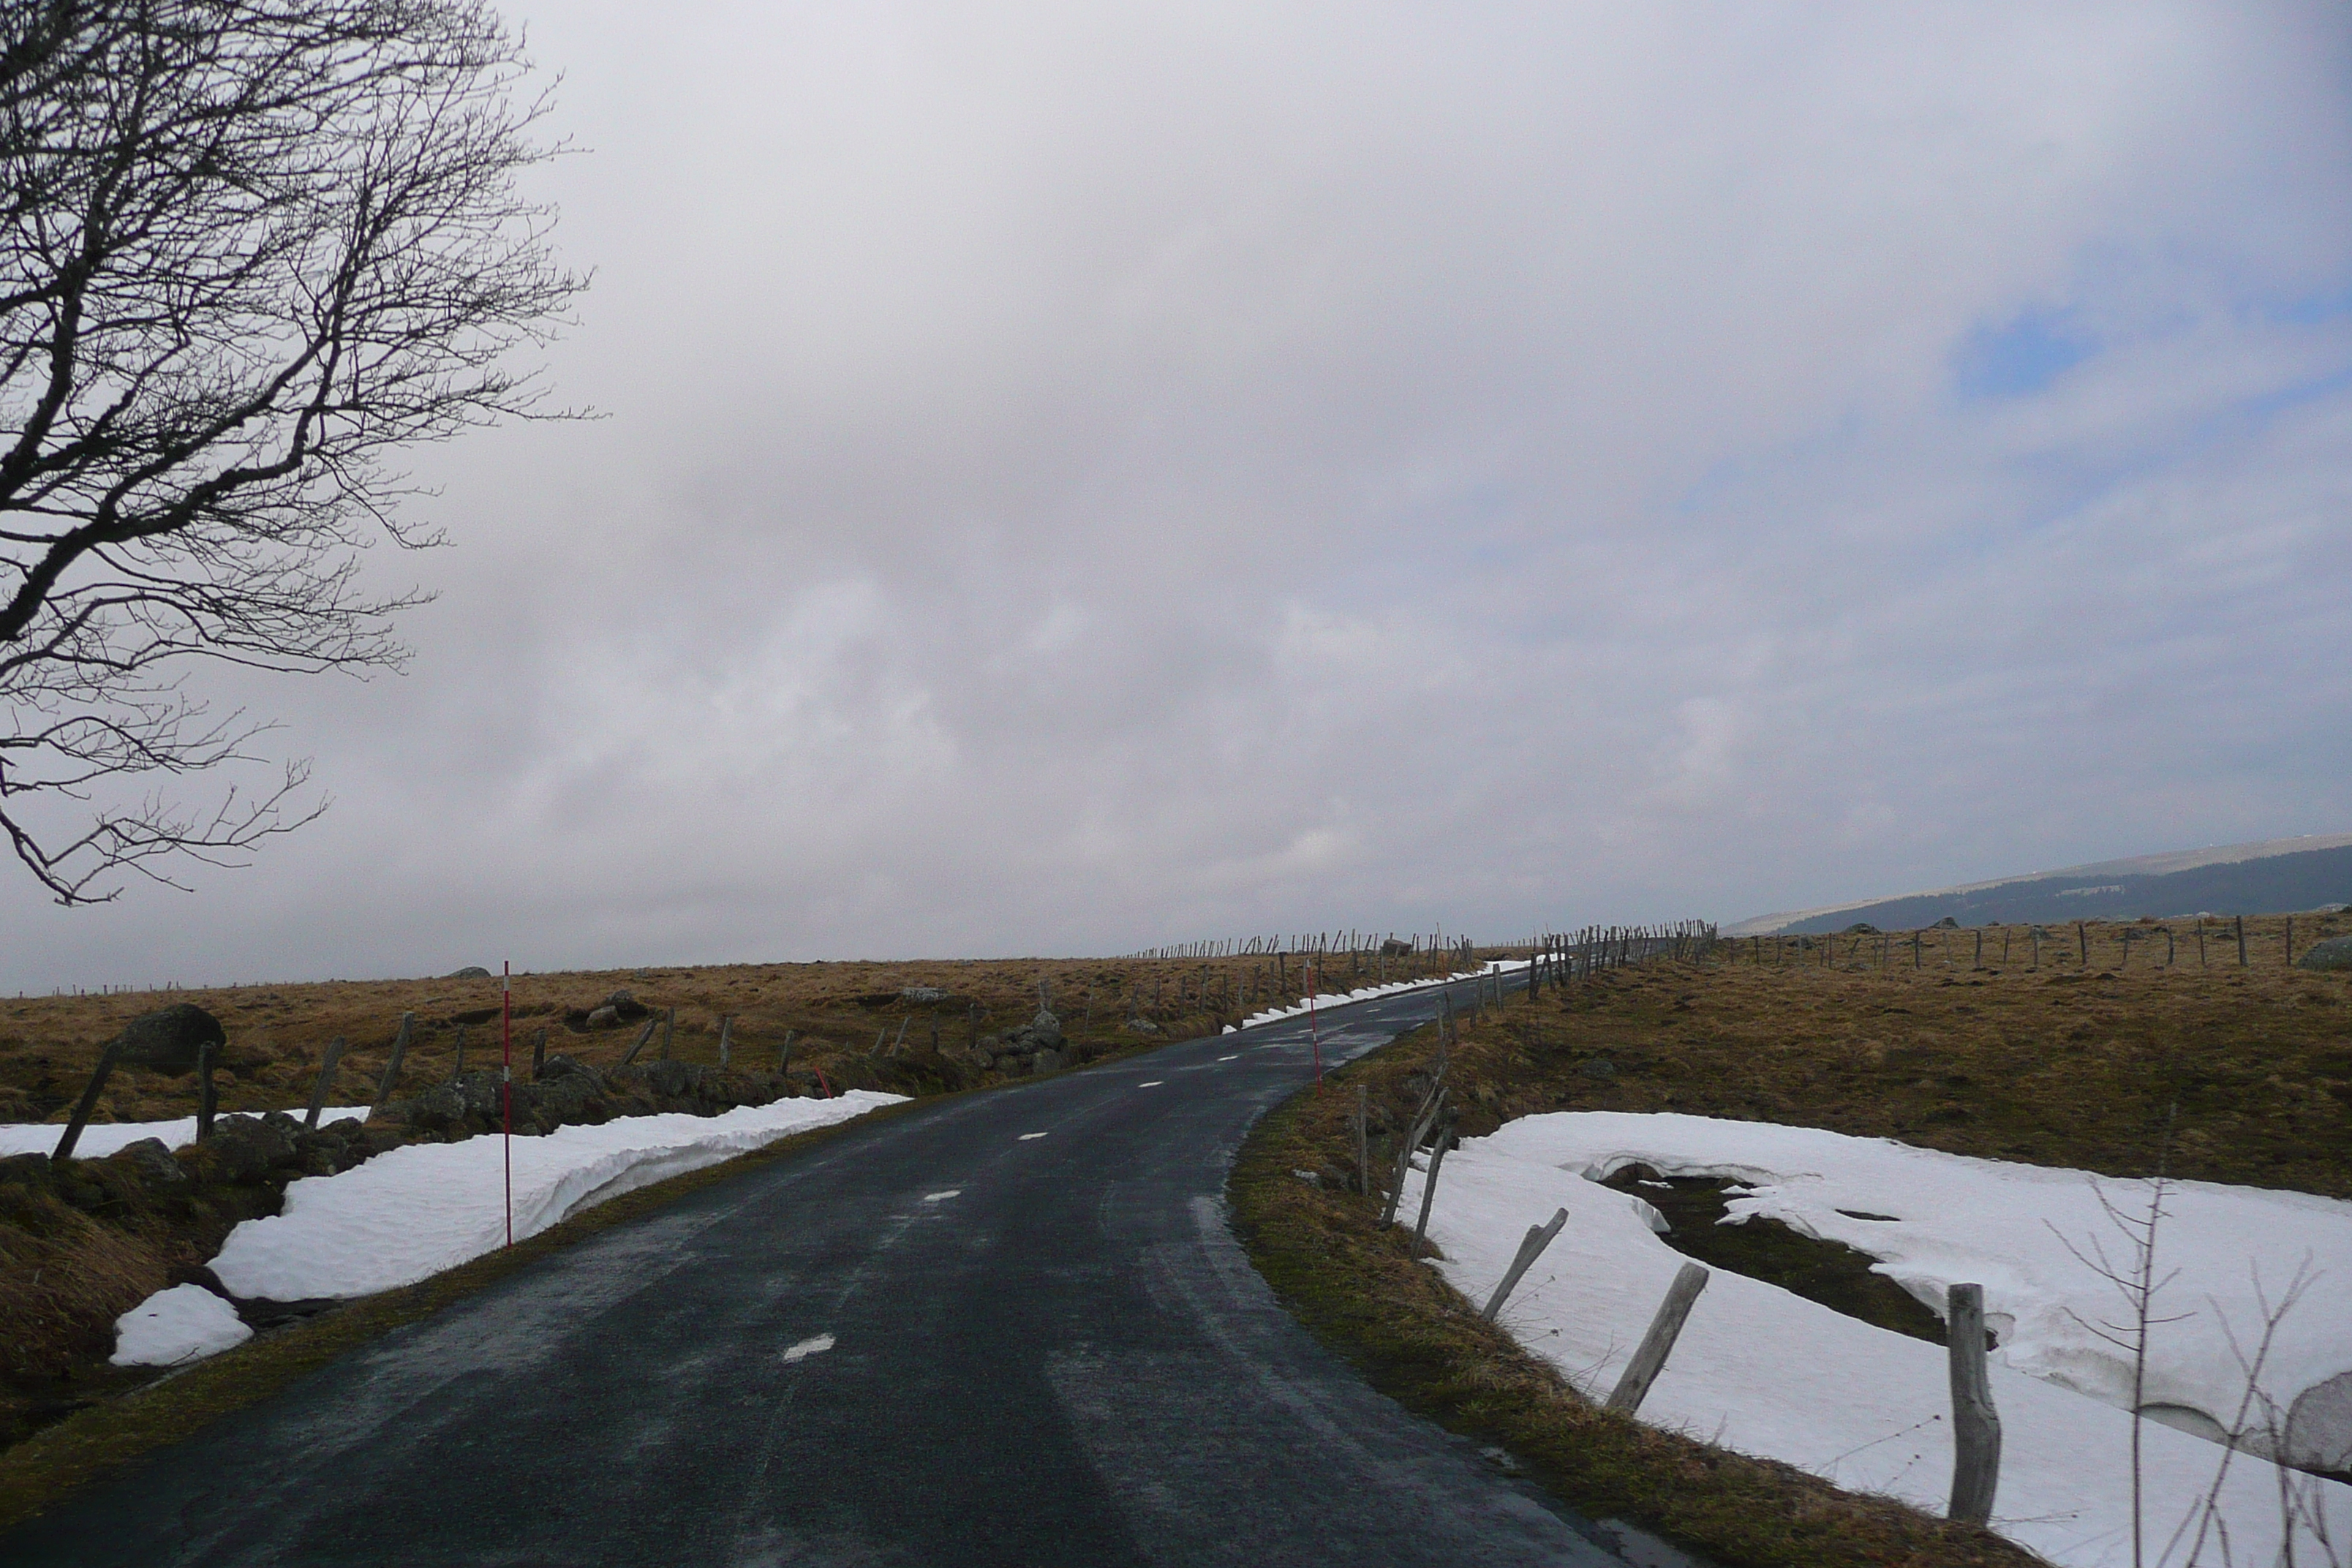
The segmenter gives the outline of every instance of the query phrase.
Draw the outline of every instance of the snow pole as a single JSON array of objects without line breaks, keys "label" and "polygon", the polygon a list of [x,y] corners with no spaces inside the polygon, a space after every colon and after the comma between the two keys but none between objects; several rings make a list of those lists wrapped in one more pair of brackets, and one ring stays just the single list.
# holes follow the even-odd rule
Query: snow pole
[{"label": "snow pole", "polygon": [[502,963],[501,987],[502,1000],[502,1068],[501,1079],[503,1124],[506,1246],[510,1248],[513,1243],[511,1161],[512,1113],[511,1079],[512,1051],[511,1021],[510,960]]}]

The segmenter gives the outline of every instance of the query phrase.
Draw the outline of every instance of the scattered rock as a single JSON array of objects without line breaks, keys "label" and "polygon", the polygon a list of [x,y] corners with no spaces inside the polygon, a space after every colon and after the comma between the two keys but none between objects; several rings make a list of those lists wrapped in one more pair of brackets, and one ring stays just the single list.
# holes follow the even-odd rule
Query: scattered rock
[{"label": "scattered rock", "polygon": [[1149,1035],[1155,1035],[1160,1032],[1160,1026],[1151,1019],[1139,1016],[1127,1019],[1123,1026],[1127,1032]]},{"label": "scattered rock", "polygon": [[639,1003],[631,992],[625,990],[616,990],[605,998],[597,1011],[609,1007],[621,1022],[633,1022],[646,1016],[650,1010]]},{"label": "scattered rock", "polygon": [[301,1129],[299,1121],[281,1111],[271,1111],[265,1116],[230,1115],[215,1121],[212,1135],[198,1146],[216,1163],[224,1179],[241,1184],[258,1182],[275,1167],[298,1165],[301,1156],[295,1141]]},{"label": "scattered rock", "polygon": [[1313,1186],[1321,1187],[1322,1184],[1319,1173],[1303,1169],[1296,1169],[1291,1173],[1294,1176]]},{"label": "scattered rock", "polygon": [[196,1070],[201,1047],[209,1042],[218,1054],[227,1045],[224,1028],[215,1016],[193,1004],[182,1003],[138,1017],[124,1027],[118,1061],[177,1077]]},{"label": "scattered rock", "polygon": [[2330,971],[2352,969],[2352,936],[2338,936],[2315,944],[2296,959],[2296,968],[2314,971]]},{"label": "scattered rock", "polygon": [[900,1000],[910,1003],[926,1005],[939,1003],[947,999],[949,994],[941,988],[927,985],[911,985],[902,988],[898,994]]},{"label": "scattered rock", "polygon": [[1959,923],[1955,917],[1947,916],[1934,923],[1930,929],[1958,929]]},{"label": "scattered rock", "polygon": [[127,1144],[111,1157],[130,1168],[144,1184],[152,1187],[167,1187],[181,1184],[189,1180],[187,1173],[169,1147],[157,1138],[146,1138]]},{"label": "scattered rock", "polygon": [[1583,1075],[1599,1079],[1606,1080],[1615,1078],[1618,1070],[1612,1062],[1605,1057],[1594,1057],[1580,1063],[1579,1069]]},{"label": "scattered rock", "polygon": [[450,979],[486,979],[491,977],[491,972],[485,967],[478,965],[468,965],[455,972],[446,977]]},{"label": "scattered rock", "polygon": [[620,1018],[617,1009],[611,1005],[603,1005],[589,1011],[583,1020],[585,1027],[593,1030],[618,1026]]},{"label": "scattered rock", "polygon": [[1845,934],[1879,934],[1878,928],[1866,921],[1856,921],[1845,928]]}]

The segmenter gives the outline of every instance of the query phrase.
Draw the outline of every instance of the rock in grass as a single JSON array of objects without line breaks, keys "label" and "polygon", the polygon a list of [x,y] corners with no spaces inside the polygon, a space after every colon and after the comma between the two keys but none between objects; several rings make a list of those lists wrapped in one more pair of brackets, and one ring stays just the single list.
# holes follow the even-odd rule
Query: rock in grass
[{"label": "rock in grass", "polygon": [[2341,936],[2319,942],[2309,949],[2296,960],[2296,966],[2301,969],[2315,971],[2333,971],[2352,969],[2352,936]]},{"label": "rock in grass", "polygon": [[484,979],[491,977],[491,972],[483,966],[476,965],[467,965],[453,973],[446,978],[455,979]]},{"label": "rock in grass", "polygon": [[194,1071],[198,1067],[200,1048],[208,1042],[217,1054],[226,1044],[224,1027],[213,1015],[193,1004],[182,1003],[135,1018],[121,1032],[119,1062],[176,1076]]},{"label": "rock in grass", "polygon": [[116,1152],[113,1158],[130,1167],[145,1185],[151,1187],[170,1187],[184,1183],[189,1179],[186,1172],[166,1144],[157,1138],[145,1138],[129,1143]]}]

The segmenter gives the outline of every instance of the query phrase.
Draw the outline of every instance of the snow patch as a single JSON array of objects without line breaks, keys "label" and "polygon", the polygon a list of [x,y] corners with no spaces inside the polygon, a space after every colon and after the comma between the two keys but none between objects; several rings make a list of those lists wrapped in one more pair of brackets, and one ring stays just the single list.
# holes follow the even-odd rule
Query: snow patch
[{"label": "snow patch", "polygon": [[[233,1229],[212,1268],[234,1296],[278,1300],[359,1297],[415,1282],[493,1250],[506,1241],[504,1138],[483,1135],[454,1143],[404,1145],[337,1176],[299,1179],[288,1186],[281,1215],[244,1222]],[[681,1112],[622,1118],[597,1126],[568,1125],[545,1136],[512,1139],[514,1237],[523,1239],[608,1199],[685,1172],[705,1167],[794,1133],[855,1118],[906,1097],[854,1089],[835,1099],[789,1099],[705,1118]]]},{"label": "snow patch", "polygon": [[[1503,1309],[1502,1325],[1583,1390],[1606,1397],[1685,1258],[1654,1234],[1655,1211],[1640,1199],[1586,1180],[1638,1160],[1672,1173],[1734,1176],[1753,1185],[1744,1212],[1785,1216],[1882,1259],[1883,1269],[1941,1309],[1944,1282],[1982,1282],[1990,1307],[2011,1321],[1989,1370],[2004,1437],[1994,1529],[2068,1568],[2121,1568],[2131,1562],[2130,1415],[2076,1389],[2105,1386],[2105,1364],[2059,1323],[2071,1301],[2095,1321],[2117,1316],[2120,1301],[2059,1247],[2043,1220],[2071,1233],[2105,1225],[2084,1173],[1970,1160],[1828,1132],[1684,1116],[1565,1112],[1525,1119],[1461,1145],[1444,1163],[1431,1223],[1444,1276],[1469,1300],[1484,1303],[1509,1265],[1528,1224],[1566,1207],[1569,1223]],[[1760,1281],[1717,1269],[1642,1410],[1642,1419],[1742,1451],[1796,1464],[1850,1489],[1885,1492],[1940,1516],[1948,1500],[1952,1464],[1947,1352],[1936,1345],[1874,1327]],[[2352,1333],[2331,1304],[2352,1271],[2347,1204],[2207,1184],[2179,1184],[2159,1242],[2166,1267],[2182,1267],[2167,1310],[2232,1312],[2246,1297],[2248,1267],[2261,1267],[2273,1295],[2308,1251],[2331,1279],[2303,1303],[2294,1349],[2278,1362],[2283,1388],[2325,1367],[2352,1367]],[[2141,1432],[2152,1563],[2188,1521],[2166,1563],[2188,1563],[2196,1512],[2228,1460],[2219,1494],[2235,1562],[2273,1562],[2284,1543],[2277,1472],[2247,1456],[2151,1422]],[[2207,1330],[2190,1319],[2158,1331],[2165,1399],[2210,1401],[2220,1386],[2202,1356]],[[2286,1473],[2337,1543],[2352,1538],[2352,1488]],[[1870,1222],[1839,1215],[1840,1205],[1903,1218]],[[2307,1525],[2299,1527],[2299,1554],[2321,1561]],[[2209,1536],[2197,1561],[2219,1563],[2223,1549]],[[1422,1175],[1407,1176],[1406,1211],[1418,1205]],[[2102,1183],[2127,1208],[2131,1184]]]},{"label": "snow patch", "polygon": [[[92,1123],[85,1127],[75,1150],[75,1158],[104,1158],[136,1142],[152,1137],[175,1149],[195,1142],[196,1118],[192,1116],[174,1120],[140,1122]],[[52,1153],[66,1127],[62,1122],[0,1124],[0,1157],[32,1152]],[[320,1126],[342,1118],[365,1119],[369,1107],[330,1107],[321,1111]],[[307,1105],[292,1109],[289,1113],[299,1119],[307,1114]]]},{"label": "snow patch", "polygon": [[195,1284],[184,1284],[156,1293],[116,1320],[117,1348],[109,1360],[117,1366],[173,1366],[203,1359],[252,1339],[254,1331],[241,1321],[232,1304]]}]

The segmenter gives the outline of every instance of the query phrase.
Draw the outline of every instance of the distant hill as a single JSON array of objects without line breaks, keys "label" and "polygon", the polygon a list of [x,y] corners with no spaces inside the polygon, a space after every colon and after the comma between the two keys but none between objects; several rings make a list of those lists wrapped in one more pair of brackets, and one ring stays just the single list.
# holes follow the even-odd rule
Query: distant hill
[{"label": "distant hill", "polygon": [[1965,925],[2164,917],[2206,911],[2223,915],[2291,912],[2352,901],[2352,833],[2256,842],[2107,861],[1887,899],[1759,916],[1725,928],[1725,935],[1827,931],[1863,921],[1884,930],[1916,930],[1949,917]]}]

